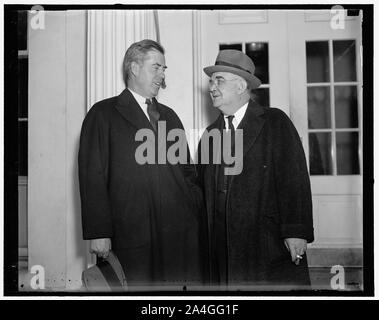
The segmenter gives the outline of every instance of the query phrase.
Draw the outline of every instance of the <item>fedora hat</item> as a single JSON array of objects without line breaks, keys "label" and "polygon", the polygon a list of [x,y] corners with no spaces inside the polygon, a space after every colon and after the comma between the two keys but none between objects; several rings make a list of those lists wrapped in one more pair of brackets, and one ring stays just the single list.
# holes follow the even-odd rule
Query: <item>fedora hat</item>
[{"label": "fedora hat", "polygon": [[97,291],[107,292],[122,291],[127,291],[127,284],[125,275],[122,267],[119,261],[114,253],[111,250],[107,259],[97,258],[97,264],[87,269],[82,272],[82,281],[85,289],[92,292]]},{"label": "fedora hat", "polygon": [[229,72],[240,76],[246,80],[251,90],[257,88],[261,85],[261,81],[254,75],[255,70],[255,66],[251,58],[241,51],[228,49],[226,50],[221,50],[218,55],[216,59],[215,65],[206,67],[203,70],[210,78],[213,73],[218,72]]}]

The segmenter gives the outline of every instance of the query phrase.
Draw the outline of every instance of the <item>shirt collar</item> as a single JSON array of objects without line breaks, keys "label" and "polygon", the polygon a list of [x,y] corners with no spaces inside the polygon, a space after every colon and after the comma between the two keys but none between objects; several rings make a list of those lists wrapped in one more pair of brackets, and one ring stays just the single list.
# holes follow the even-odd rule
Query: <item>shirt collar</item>
[{"label": "shirt collar", "polygon": [[[148,119],[149,119],[149,116],[147,111],[147,107],[146,100],[148,98],[145,98],[132,90],[129,87],[128,89],[132,94],[135,99]],[[152,101],[152,98],[149,99]]]},{"label": "shirt collar", "polygon": [[[248,102],[245,104],[237,110],[234,114],[233,123],[235,127],[236,129],[244,116],[246,112],[248,105],[249,102]],[[228,118],[227,120],[228,115],[224,115],[224,120],[227,127],[228,125]]]},{"label": "shirt collar", "polygon": [[143,109],[146,108],[146,103],[145,103],[147,98],[145,98],[132,90],[129,88],[128,88],[130,92],[131,92],[135,99],[138,103]]}]

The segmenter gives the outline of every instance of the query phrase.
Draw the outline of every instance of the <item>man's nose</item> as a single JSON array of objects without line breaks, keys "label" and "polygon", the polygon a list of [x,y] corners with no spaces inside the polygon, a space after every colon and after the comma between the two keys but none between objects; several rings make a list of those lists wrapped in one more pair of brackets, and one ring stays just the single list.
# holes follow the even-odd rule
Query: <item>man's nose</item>
[{"label": "man's nose", "polygon": [[216,92],[216,87],[213,85],[209,85],[209,90],[208,88],[209,93],[213,93]]},{"label": "man's nose", "polygon": [[158,73],[159,81],[161,82],[161,86],[164,90],[166,88],[165,77],[165,71],[162,67]]},{"label": "man's nose", "polygon": [[208,87],[210,92],[215,91],[216,87],[216,85],[214,81],[209,81]]},{"label": "man's nose", "polygon": [[165,68],[161,67],[158,69],[158,75],[164,79],[165,77]]},{"label": "man's nose", "polygon": [[162,81],[166,80],[165,79],[165,75],[164,71],[160,71],[158,74],[159,79]]}]

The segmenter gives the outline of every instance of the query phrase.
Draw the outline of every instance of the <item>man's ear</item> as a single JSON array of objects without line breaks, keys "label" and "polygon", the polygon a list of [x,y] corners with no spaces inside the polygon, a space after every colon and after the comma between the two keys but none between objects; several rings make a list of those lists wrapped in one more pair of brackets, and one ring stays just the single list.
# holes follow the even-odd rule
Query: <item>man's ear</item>
[{"label": "man's ear", "polygon": [[241,80],[240,82],[239,80],[239,87],[238,85],[239,93],[241,94],[245,92],[247,89],[248,91],[248,86],[246,80],[242,79]]},{"label": "man's ear", "polygon": [[133,61],[132,63],[131,61],[131,73],[135,76],[137,76],[139,73],[140,66],[137,62]]}]

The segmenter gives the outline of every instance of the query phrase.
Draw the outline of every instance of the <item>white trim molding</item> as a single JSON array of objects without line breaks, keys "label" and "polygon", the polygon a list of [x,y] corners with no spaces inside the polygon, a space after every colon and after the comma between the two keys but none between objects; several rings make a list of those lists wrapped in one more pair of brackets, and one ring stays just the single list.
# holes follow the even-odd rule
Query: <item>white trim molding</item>
[{"label": "white trim molding", "polygon": [[190,138],[193,140],[191,144],[194,147],[193,154],[195,154],[200,137],[201,133],[200,131],[204,126],[202,106],[202,40],[201,35],[202,30],[201,21],[201,13],[195,9],[192,13],[192,19],[193,51],[193,99],[194,103],[193,112],[193,124],[195,129],[195,134]]},{"label": "white trim molding", "polygon": [[268,17],[267,10],[220,10],[219,13],[219,24],[249,24],[264,23],[268,23]]}]

